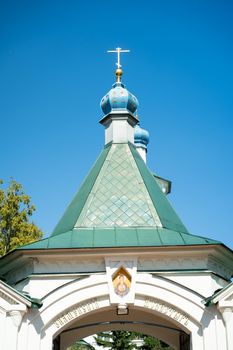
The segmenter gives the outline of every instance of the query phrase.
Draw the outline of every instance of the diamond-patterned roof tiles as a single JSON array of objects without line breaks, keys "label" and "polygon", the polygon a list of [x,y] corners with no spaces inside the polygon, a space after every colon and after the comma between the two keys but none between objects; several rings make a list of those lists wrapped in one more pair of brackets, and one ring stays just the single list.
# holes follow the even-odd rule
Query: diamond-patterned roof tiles
[{"label": "diamond-patterned roof tiles", "polygon": [[74,227],[111,227],[115,226],[122,227],[142,227],[155,226],[160,227],[162,226],[155,208],[154,207],[139,171],[135,163],[128,144],[113,144],[109,152],[101,170],[91,191],[80,215]]},{"label": "diamond-patterned roof tiles", "polygon": [[146,247],[173,246],[221,244],[221,242],[190,234],[182,223],[164,194],[134,146],[130,144],[110,144],[106,145],[72,201],[61,218],[50,237],[34,243],[18,248],[19,249],[95,248],[100,247]]}]

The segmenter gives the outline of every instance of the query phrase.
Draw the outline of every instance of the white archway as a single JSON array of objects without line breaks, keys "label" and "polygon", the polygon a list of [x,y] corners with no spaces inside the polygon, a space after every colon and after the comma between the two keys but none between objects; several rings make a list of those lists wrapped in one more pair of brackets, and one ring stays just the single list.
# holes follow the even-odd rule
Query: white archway
[{"label": "white archway", "polygon": [[131,305],[129,316],[127,317],[117,316],[115,308],[110,307],[96,313],[95,315],[91,314],[82,319],[82,321],[76,322],[66,329],[60,334],[61,346],[61,350],[65,349],[70,345],[74,343],[77,339],[81,339],[92,334],[103,331],[120,330],[125,330],[143,333],[156,337],[178,349],[179,343],[180,329],[175,327],[171,324],[166,323],[163,319],[154,315],[146,310],[142,310]]},{"label": "white archway", "polygon": [[[83,332],[79,332],[80,338],[95,333],[100,330],[117,329],[127,326],[129,330],[139,330],[152,335],[158,334],[159,324],[167,328],[166,333],[160,326],[160,338],[174,346],[178,342],[172,334],[172,329],[185,332],[191,335],[191,349],[205,350],[209,349],[213,350],[217,349],[218,343],[216,332],[216,320],[211,311],[206,309],[202,302],[202,297],[181,285],[175,284],[170,280],[146,273],[138,273],[135,288],[135,296],[134,303],[128,305],[129,309],[129,316],[116,316],[116,305],[110,303],[107,279],[106,274],[100,274],[78,279],[63,285],[44,297],[43,306],[39,312],[32,311],[27,319],[22,325],[18,340],[19,348],[27,350],[52,350],[52,342],[55,337],[65,331],[85,325],[90,327],[82,327]],[[140,318],[141,324],[123,323],[125,321],[137,322]],[[110,324],[100,324],[104,317]],[[69,334],[70,340],[74,336],[75,330]],[[121,326],[117,325],[117,320],[122,321]]]}]

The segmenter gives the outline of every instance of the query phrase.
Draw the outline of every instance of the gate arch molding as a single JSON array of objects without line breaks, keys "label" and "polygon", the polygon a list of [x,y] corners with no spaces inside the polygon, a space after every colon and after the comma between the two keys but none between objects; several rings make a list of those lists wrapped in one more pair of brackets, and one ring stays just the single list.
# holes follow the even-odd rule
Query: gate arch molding
[{"label": "gate arch molding", "polygon": [[[90,315],[92,317],[106,310],[115,310],[116,306],[110,304],[108,284],[106,274],[102,275],[93,275],[85,278],[77,279],[58,288],[51,293],[44,297],[43,306],[38,313],[31,313],[28,323],[23,323],[19,335],[18,341],[21,348],[29,350],[52,350],[52,342],[55,337],[73,324],[87,320]],[[175,284],[170,280],[152,276],[151,274],[138,273],[135,288],[135,299],[133,305],[129,305],[130,310],[138,310],[158,318],[159,317],[173,326],[182,330],[187,333],[191,334],[192,344],[192,349],[197,350],[217,349],[217,339],[215,339],[215,320],[211,312],[207,311],[202,303],[202,298],[181,285]]]}]

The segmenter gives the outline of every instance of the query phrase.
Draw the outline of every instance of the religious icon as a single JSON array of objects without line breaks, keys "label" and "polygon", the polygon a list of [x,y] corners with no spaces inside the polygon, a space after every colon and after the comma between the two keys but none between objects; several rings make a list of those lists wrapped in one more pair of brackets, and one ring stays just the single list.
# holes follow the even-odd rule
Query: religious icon
[{"label": "religious icon", "polygon": [[122,297],[129,293],[131,282],[131,277],[128,273],[124,268],[120,268],[115,274],[113,278],[113,282],[114,290],[116,294]]}]

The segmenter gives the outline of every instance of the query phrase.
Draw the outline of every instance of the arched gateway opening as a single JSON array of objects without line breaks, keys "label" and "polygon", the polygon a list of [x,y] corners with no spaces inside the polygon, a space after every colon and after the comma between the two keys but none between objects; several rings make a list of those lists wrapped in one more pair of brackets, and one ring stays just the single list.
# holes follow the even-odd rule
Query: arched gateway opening
[{"label": "arched gateway opening", "polygon": [[[135,297],[133,303],[128,303],[126,313],[122,315],[118,304],[111,304],[107,279],[107,275],[97,275],[79,279],[65,284],[44,298],[44,304],[39,315],[31,315],[29,340],[33,339],[28,345],[28,349],[39,350],[64,350],[77,340],[102,331],[119,330],[126,330],[144,333],[160,339],[166,343],[179,350],[204,349],[203,332],[206,332],[207,325],[213,317],[209,312],[205,312],[200,296],[194,294],[189,290],[172,282],[166,279],[145,273],[137,274],[137,281],[135,285]],[[40,338],[33,337],[33,333],[38,329],[42,329]],[[207,330],[211,332],[211,327]]]},{"label": "arched gateway opening", "polygon": [[107,331],[121,330],[141,333],[149,335],[159,339],[171,346],[173,349],[186,350],[190,350],[190,335],[186,333],[181,329],[172,324],[170,324],[157,315],[153,315],[145,310],[141,310],[137,308],[132,307],[128,316],[116,316],[116,309],[112,308],[108,308],[101,312],[93,313],[88,317],[86,317],[72,324],[58,335],[57,335],[53,341],[53,350],[65,350],[76,341],[97,333]]}]

